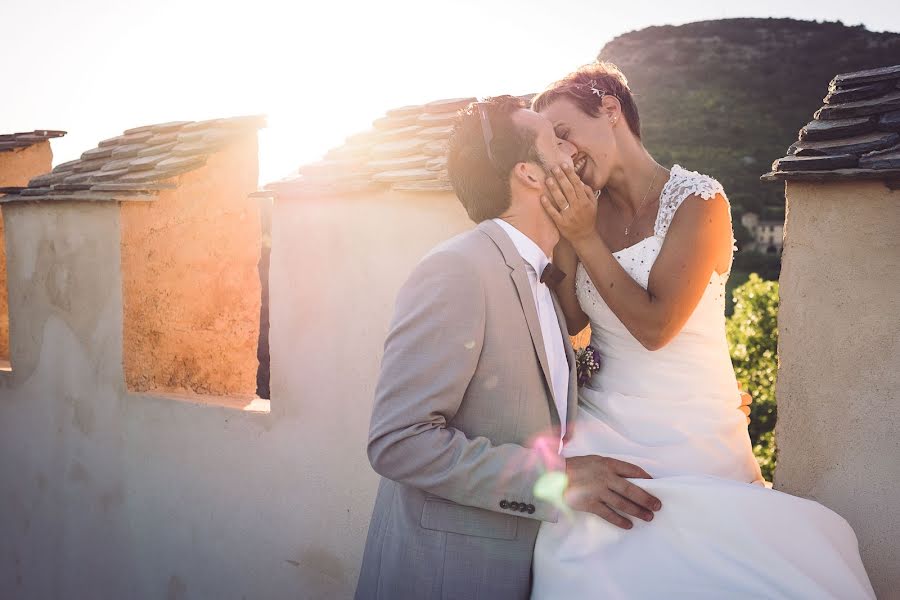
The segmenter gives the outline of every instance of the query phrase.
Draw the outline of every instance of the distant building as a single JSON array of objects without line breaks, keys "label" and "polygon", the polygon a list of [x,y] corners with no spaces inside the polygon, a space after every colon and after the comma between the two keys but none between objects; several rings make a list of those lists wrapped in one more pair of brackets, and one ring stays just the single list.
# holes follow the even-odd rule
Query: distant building
[{"label": "distant building", "polygon": [[783,221],[777,220],[761,220],[756,213],[748,212],[741,215],[741,224],[753,235],[753,242],[748,245],[746,249],[755,250],[762,253],[769,254],[780,254],[783,246],[783,239],[784,225]]}]

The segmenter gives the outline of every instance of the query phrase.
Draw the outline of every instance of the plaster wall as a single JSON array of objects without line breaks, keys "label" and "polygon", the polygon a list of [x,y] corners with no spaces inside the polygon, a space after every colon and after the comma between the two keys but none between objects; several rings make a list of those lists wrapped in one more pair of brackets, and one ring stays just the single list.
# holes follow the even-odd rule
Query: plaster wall
[{"label": "plaster wall", "polygon": [[175,392],[250,398],[255,396],[261,295],[258,265],[262,243],[258,202],[247,195],[257,188],[256,133],[210,157],[205,166],[173,179],[177,188],[161,192],[154,202],[124,202],[121,207],[121,258],[123,275],[125,374],[129,390]]},{"label": "plaster wall", "polygon": [[48,173],[52,168],[52,151],[49,140],[26,147],[0,152],[0,187],[26,186],[29,180],[38,175]]},{"label": "plaster wall", "polygon": [[397,288],[429,247],[471,226],[452,194],[386,194],[381,196],[279,201],[274,205],[271,292],[272,411],[266,414],[128,391],[123,364],[123,319],[122,214],[116,204],[9,204],[11,348],[17,369],[0,377],[0,598],[338,599],[352,596],[377,483],[364,451],[374,384]]},{"label": "plaster wall", "polygon": [[434,245],[473,226],[455,196],[449,193],[420,194],[386,193],[381,196],[275,202],[272,224],[270,334],[272,413],[298,439],[298,450],[291,458],[292,468],[302,477],[296,529],[304,559],[297,570],[308,598],[350,598],[355,585],[378,480],[367,460],[365,448],[370,414],[383,348],[397,292],[414,266]]},{"label": "plaster wall", "polygon": [[857,533],[863,559],[879,599],[900,598],[900,436],[896,435],[900,416],[900,318],[900,191],[891,191],[881,182],[821,183],[787,183],[787,209],[785,241],[780,282],[778,401],[776,489],[819,501],[847,519]]},{"label": "plaster wall", "polygon": [[[42,142],[28,147],[0,152],[0,187],[26,186],[29,180],[36,176],[49,172],[52,168],[52,151],[49,142]],[[0,219],[0,361],[9,361],[9,323],[6,264],[5,226],[4,219]],[[2,209],[0,209],[0,218],[2,215]]]}]

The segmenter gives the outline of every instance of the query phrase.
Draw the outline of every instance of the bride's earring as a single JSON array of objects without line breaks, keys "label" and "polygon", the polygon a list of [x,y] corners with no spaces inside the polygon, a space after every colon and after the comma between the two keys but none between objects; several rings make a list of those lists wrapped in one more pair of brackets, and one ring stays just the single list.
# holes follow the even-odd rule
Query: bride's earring
[{"label": "bride's earring", "polygon": [[602,190],[597,190],[594,194],[594,198],[598,201],[601,195]]}]

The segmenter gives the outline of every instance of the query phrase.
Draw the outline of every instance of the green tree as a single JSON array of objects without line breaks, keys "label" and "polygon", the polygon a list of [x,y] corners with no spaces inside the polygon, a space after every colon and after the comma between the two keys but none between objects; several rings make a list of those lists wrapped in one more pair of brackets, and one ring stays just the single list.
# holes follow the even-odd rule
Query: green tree
[{"label": "green tree", "polygon": [[776,418],[775,384],[777,369],[777,344],[778,282],[764,280],[755,273],[751,273],[747,282],[734,290],[734,313],[726,320],[726,329],[729,342],[732,361],[738,381],[753,397],[749,430],[754,452],[766,479],[771,481],[775,466],[775,450],[774,429]]}]

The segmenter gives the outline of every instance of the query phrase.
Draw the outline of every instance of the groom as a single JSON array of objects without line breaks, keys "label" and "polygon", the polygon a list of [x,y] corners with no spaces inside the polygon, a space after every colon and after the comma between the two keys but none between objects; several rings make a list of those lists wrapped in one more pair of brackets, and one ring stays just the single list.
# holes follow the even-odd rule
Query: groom
[{"label": "groom", "polygon": [[[525,599],[529,597],[532,553],[540,522],[559,520],[562,486],[571,508],[591,512],[625,529],[632,527],[624,514],[650,521],[662,503],[625,478],[650,478],[636,465],[598,456],[562,459],[557,452],[576,412],[575,361],[562,316],[550,287],[554,270],[548,261],[560,235],[539,201],[550,167],[571,163],[575,148],[556,138],[549,122],[509,95],[470,105],[457,119],[450,142],[447,164],[454,190],[477,227],[436,247],[419,263],[399,293],[394,316],[386,343],[370,426],[368,453],[372,466],[381,476],[355,598],[393,600],[443,598]],[[536,486],[553,488],[553,481],[560,482],[555,494],[535,494]]]}]

